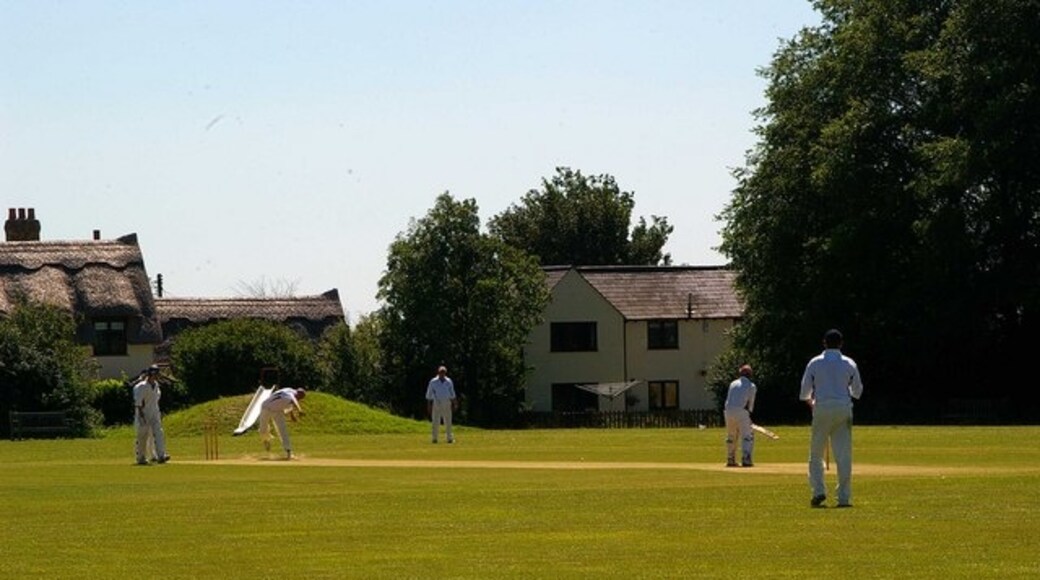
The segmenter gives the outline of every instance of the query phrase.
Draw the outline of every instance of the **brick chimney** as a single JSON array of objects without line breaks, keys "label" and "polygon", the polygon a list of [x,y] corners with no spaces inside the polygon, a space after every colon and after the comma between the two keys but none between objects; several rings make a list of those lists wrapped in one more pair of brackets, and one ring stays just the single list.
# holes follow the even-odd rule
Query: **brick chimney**
[{"label": "brick chimney", "polygon": [[5,225],[6,241],[10,242],[23,241],[39,241],[41,228],[40,222],[36,219],[34,208],[29,208],[27,213],[26,208],[9,208],[9,214]]}]

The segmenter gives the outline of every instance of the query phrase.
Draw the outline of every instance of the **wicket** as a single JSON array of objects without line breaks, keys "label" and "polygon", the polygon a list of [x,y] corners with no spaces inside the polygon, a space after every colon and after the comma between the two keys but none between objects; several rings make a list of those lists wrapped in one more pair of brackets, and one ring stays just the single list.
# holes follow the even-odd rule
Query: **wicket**
[{"label": "wicket", "polygon": [[206,460],[219,460],[219,445],[218,430],[215,423],[208,422],[203,425],[203,436],[204,456]]}]

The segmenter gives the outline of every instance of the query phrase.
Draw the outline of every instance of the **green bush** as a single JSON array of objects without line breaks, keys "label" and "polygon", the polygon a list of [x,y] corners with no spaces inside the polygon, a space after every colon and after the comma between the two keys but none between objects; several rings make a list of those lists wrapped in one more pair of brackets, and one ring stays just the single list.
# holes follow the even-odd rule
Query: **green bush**
[{"label": "green bush", "polygon": [[72,424],[74,436],[90,436],[100,421],[100,414],[90,406],[90,385],[86,378],[92,372],[92,361],[83,349],[74,342],[75,324],[70,313],[55,307],[23,301],[18,303],[7,317],[0,318],[0,424],[7,431],[8,411],[64,411]]},{"label": "green bush", "polygon": [[92,397],[91,401],[93,408],[100,412],[103,418],[103,423],[107,426],[129,424],[133,419],[133,405],[132,386],[129,382],[118,379],[104,379],[95,381],[91,385]]},{"label": "green bush", "polygon": [[180,334],[174,344],[171,355],[174,371],[177,377],[186,387],[185,398],[196,403],[223,397],[253,392],[258,384],[260,368],[275,367],[279,369],[279,383],[283,386],[296,386],[310,388],[321,386],[321,374],[315,349],[311,342],[283,325],[263,320],[235,319],[187,330]]}]

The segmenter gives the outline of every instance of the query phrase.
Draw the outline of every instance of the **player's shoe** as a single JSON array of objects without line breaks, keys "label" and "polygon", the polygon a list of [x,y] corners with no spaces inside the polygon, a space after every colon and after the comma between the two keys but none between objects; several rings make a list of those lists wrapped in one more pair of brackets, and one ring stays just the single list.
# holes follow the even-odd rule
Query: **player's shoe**
[{"label": "player's shoe", "polygon": [[851,508],[853,507],[851,503],[846,502],[844,503],[839,503],[835,506],[838,508]]},{"label": "player's shoe", "polygon": [[749,468],[754,466],[754,463],[750,461],[746,461],[742,463],[742,467]]},{"label": "player's shoe", "polygon": [[164,464],[168,462],[171,458],[168,454],[161,457],[156,460],[158,464]]},{"label": "player's shoe", "polygon": [[726,467],[738,467],[738,464],[734,461],[736,460],[728,460],[726,464]]},{"label": "player's shoe", "polygon": [[816,508],[824,507],[823,504],[826,499],[826,495],[817,495],[812,498],[810,504],[811,507]]}]

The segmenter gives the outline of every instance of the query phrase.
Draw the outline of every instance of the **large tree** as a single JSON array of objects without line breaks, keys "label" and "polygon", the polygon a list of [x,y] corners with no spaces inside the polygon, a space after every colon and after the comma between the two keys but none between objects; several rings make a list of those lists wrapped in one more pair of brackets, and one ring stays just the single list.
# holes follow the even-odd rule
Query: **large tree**
[{"label": "large tree", "polygon": [[541,190],[530,190],[521,201],[490,220],[489,231],[494,236],[537,257],[542,265],[653,265],[670,263],[670,255],[662,251],[673,229],[664,217],[651,216],[651,225],[642,217],[630,231],[634,194],[620,189],[611,175],[585,176],[581,172],[561,167],[551,179],[543,179]]},{"label": "large tree", "polygon": [[1040,2],[1033,0],[878,1],[818,0],[822,22],[783,45],[766,71],[768,104],[759,112],[759,142],[737,174],[738,186],[725,212],[722,251],[732,259],[747,306],[745,322],[738,330],[736,344],[742,357],[758,361],[774,389],[762,389],[767,398],[792,402],[805,358],[819,349],[821,332],[834,325],[846,330],[848,350],[861,359],[868,388],[863,410],[888,419],[913,409],[920,419],[939,411],[946,397],[1011,398],[1019,403],[1036,404],[1036,389],[1010,386],[1001,377],[1026,357],[1026,339],[1040,330],[1040,39]]},{"label": "large tree", "polygon": [[549,297],[544,274],[533,257],[481,232],[475,200],[456,201],[447,192],[438,197],[433,208],[391,244],[386,272],[379,282],[379,298],[386,303],[380,310],[383,368],[391,387],[394,410],[413,415],[422,414],[426,384],[440,363],[448,366],[464,404],[462,410],[467,420],[484,425],[503,425],[514,419],[522,403],[524,374],[522,348],[532,327],[536,324]]}]

